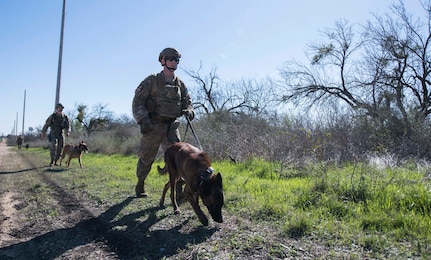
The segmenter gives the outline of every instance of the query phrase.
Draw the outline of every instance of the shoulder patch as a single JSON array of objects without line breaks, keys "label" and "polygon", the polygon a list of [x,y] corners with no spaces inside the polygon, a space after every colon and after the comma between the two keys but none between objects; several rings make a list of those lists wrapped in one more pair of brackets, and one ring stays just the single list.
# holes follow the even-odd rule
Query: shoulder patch
[{"label": "shoulder patch", "polygon": [[143,87],[141,83],[137,88],[136,87],[135,94],[136,94],[141,92]]}]

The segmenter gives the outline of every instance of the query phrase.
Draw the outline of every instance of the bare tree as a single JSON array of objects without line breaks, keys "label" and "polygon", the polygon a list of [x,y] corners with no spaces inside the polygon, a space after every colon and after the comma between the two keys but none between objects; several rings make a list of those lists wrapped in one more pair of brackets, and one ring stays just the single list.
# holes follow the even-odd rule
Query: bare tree
[{"label": "bare tree", "polygon": [[374,77],[373,81],[369,81],[369,84],[377,86],[383,90],[380,94],[380,100],[384,100],[386,104],[391,104],[386,108],[390,109],[392,114],[396,114],[401,118],[405,125],[408,125],[410,111],[416,118],[425,119],[431,112],[430,94],[431,50],[431,28],[430,21],[431,1],[423,5],[426,12],[426,22],[423,22],[419,19],[408,13],[401,1],[397,4],[392,5],[391,11],[394,17],[388,14],[383,16],[375,15],[376,23],[369,22],[366,26],[367,38],[370,39],[370,45],[368,49],[367,56],[369,63],[375,64]]},{"label": "bare tree", "polygon": [[187,75],[191,77],[197,84],[193,89],[193,104],[196,110],[200,110],[205,114],[230,113],[242,113],[260,115],[265,112],[273,101],[272,92],[273,94],[272,87],[274,85],[270,79],[257,80],[251,79],[245,79],[229,82],[223,82],[216,73],[216,69],[214,66],[206,77],[201,75],[202,65],[195,71],[186,71]]},{"label": "bare tree", "polygon": [[312,44],[308,46],[312,55],[310,59],[311,66],[304,65],[294,60],[286,62],[280,70],[280,73],[284,81],[281,88],[282,92],[280,95],[282,102],[292,101],[298,104],[308,103],[310,106],[322,104],[330,99],[340,100],[354,109],[362,108],[369,109],[369,105],[362,99],[360,87],[354,76],[353,72],[356,71],[356,65],[354,57],[355,52],[363,45],[363,41],[355,41],[353,27],[346,21],[340,21],[335,24],[335,29],[325,29],[322,35],[328,39],[328,43]]},{"label": "bare tree", "polygon": [[[362,27],[363,31],[355,32],[354,28],[346,20],[338,21],[333,29],[324,29],[323,34],[325,42],[309,45],[309,54],[310,66],[299,63],[294,60],[286,62],[280,71],[283,81],[281,98],[282,102],[292,101],[308,107],[315,105],[325,105],[329,101],[347,105],[359,114],[370,117],[373,121],[374,126],[381,130],[381,140],[391,138],[393,146],[403,147],[400,143],[410,139],[410,152],[412,147],[420,145],[416,134],[429,121],[428,116],[431,112],[430,82],[431,62],[430,56],[431,24],[430,20],[431,8],[431,0],[426,2],[422,2],[426,17],[425,22],[417,16],[408,13],[402,1],[393,4],[387,14],[383,15],[374,14],[374,19]],[[411,141],[412,137],[417,138],[416,143]]]},{"label": "bare tree", "polygon": [[341,101],[355,109],[365,109],[369,115],[374,116],[386,115],[389,113],[401,115],[406,121],[410,107],[416,109],[420,116],[424,117],[431,113],[430,104],[430,43],[431,37],[430,14],[431,8],[429,3],[423,5],[427,15],[425,23],[409,14],[405,8],[402,1],[397,4],[392,4],[391,13],[384,16],[374,15],[375,21],[369,21],[365,27],[364,33],[355,35],[353,28],[347,21],[340,21],[336,23],[334,29],[324,29],[323,34],[327,42],[309,45],[311,66],[298,63],[294,60],[286,62],[280,72],[284,80],[282,101],[290,100],[307,103],[311,105],[333,99]]},{"label": "bare tree", "polygon": [[80,104],[77,108],[78,114],[75,119],[84,127],[86,132],[89,137],[92,132],[105,130],[109,123],[113,121],[113,112],[106,109],[108,107],[105,105],[99,104],[93,107],[92,111],[88,111],[86,105]]}]

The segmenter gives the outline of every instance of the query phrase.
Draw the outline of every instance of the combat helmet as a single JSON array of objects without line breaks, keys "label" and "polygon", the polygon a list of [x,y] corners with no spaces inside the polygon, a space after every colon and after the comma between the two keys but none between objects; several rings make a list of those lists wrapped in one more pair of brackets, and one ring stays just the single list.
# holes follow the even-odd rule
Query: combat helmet
[{"label": "combat helmet", "polygon": [[164,57],[174,57],[181,58],[181,55],[177,49],[168,47],[168,48],[163,49],[161,53],[159,55],[159,62],[161,62],[163,56]]}]

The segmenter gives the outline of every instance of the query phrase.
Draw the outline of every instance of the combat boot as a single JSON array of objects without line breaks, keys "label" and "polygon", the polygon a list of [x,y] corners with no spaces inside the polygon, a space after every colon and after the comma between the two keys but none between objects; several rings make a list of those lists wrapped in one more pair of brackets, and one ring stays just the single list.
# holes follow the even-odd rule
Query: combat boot
[{"label": "combat boot", "polygon": [[138,178],[138,180],[137,184],[135,188],[136,196],[138,198],[146,197],[149,195],[145,192],[144,183],[144,179],[142,178]]}]

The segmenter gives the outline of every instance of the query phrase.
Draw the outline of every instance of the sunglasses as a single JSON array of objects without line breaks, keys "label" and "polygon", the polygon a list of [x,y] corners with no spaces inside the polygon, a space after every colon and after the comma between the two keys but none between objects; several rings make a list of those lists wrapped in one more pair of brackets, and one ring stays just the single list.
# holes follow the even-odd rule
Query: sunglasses
[{"label": "sunglasses", "polygon": [[176,61],[174,62],[179,63],[180,59],[181,58],[175,57],[166,57],[165,60],[172,61]]}]

